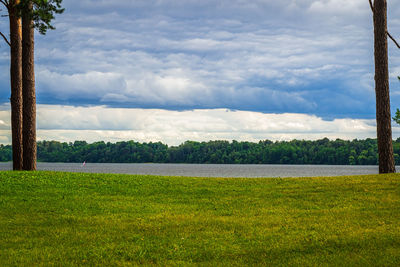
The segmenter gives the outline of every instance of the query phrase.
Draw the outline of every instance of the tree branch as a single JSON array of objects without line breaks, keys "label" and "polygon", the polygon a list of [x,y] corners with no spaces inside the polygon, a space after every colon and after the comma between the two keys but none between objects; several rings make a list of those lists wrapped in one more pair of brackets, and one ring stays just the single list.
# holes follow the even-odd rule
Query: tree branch
[{"label": "tree branch", "polygon": [[11,46],[11,44],[2,32],[0,32],[0,34],[4,39],[9,46]]},{"label": "tree branch", "polygon": [[8,8],[8,2],[4,0],[0,0],[0,4],[1,3]]},{"label": "tree branch", "polygon": [[389,32],[387,32],[388,37],[394,42],[396,46],[400,49],[400,46],[396,40],[391,36]]},{"label": "tree branch", "polygon": [[[386,32],[387,36],[393,41],[396,46],[400,49],[400,45],[399,44],[391,34],[387,31]],[[374,7],[372,3],[372,0],[369,0],[369,2],[372,13],[374,13]]]}]

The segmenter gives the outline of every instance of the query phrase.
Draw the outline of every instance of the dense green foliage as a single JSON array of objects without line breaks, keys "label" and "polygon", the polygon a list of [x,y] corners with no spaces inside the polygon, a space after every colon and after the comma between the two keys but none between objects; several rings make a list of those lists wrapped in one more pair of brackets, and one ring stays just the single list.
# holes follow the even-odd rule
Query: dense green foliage
[{"label": "dense green foliage", "polygon": [[400,176],[395,174],[346,177],[281,179],[249,179],[191,178],[97,174],[58,173],[53,172],[0,172],[0,266],[189,266],[400,266]]},{"label": "dense green foliage", "polygon": [[33,7],[30,16],[32,18],[34,26],[42,35],[46,34],[47,30],[53,30],[56,28],[52,24],[52,22],[55,18],[55,14],[63,14],[64,10],[61,5],[63,0],[21,0],[18,6],[21,13],[23,13],[29,10],[29,6],[31,3]]},{"label": "dense green foliage", "polygon": [[[344,165],[376,165],[378,156],[377,151],[377,143],[375,139],[357,140],[349,141],[339,140],[331,141],[325,138],[317,141],[301,141],[297,140],[272,142],[267,140],[256,143],[248,142],[238,142],[218,141],[200,142],[188,141],[178,146],[168,146],[159,142],[155,143],[140,143],[132,141],[113,143],[97,142],[89,144],[84,141],[76,141],[72,143],[62,143],[55,141],[44,141],[38,142],[38,160],[44,162],[83,162],[102,163],[106,162],[113,163],[145,163],[149,162],[160,163],[205,163],[248,164],[321,164]],[[0,145],[0,161],[11,161],[11,146]],[[396,162],[400,165],[400,138],[393,142]]]},{"label": "dense green foliage", "polygon": [[[246,164],[314,164],[373,165],[377,164],[377,147],[376,140],[372,139],[347,141],[341,140],[331,141],[327,139],[313,141],[304,141],[294,140],[289,142],[283,141],[278,142],[262,141],[258,143],[218,141],[200,142],[188,141],[176,147],[170,147],[161,143],[140,143],[132,141],[113,143],[97,142],[89,144],[84,141],[76,141],[72,143],[62,143],[55,141],[46,141],[38,142],[38,160],[46,162],[86,162],[135,163],[147,162],[164,163],[218,163],[233,164],[237,163]],[[0,146],[0,161],[11,161],[11,146]],[[399,164],[400,144],[400,138],[394,142],[395,158]]]}]

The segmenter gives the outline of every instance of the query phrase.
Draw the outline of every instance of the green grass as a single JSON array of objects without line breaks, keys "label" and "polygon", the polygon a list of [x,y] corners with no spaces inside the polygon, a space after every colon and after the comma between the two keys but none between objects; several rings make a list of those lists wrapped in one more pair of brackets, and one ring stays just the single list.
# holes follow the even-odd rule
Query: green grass
[{"label": "green grass", "polygon": [[256,265],[281,266],[400,266],[400,175],[379,175],[328,178],[260,179],[244,179],[196,178],[64,173],[56,172],[0,172],[0,266],[37,266],[100,265],[104,266],[153,265],[249,266]]}]

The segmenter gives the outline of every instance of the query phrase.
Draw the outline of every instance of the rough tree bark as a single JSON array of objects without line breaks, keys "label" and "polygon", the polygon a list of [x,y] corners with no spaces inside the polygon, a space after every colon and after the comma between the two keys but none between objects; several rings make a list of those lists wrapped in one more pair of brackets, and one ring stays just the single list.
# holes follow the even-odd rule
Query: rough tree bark
[{"label": "rough tree bark", "polygon": [[387,27],[387,0],[375,0],[373,6],[374,38],[375,75],[376,108],[377,133],[379,161],[379,173],[395,173],[395,167],[392,142],[391,117],[390,106],[389,84],[388,61]]},{"label": "rough tree bark", "polygon": [[31,15],[32,9],[33,8],[32,1],[29,1],[28,7],[22,15],[22,64],[23,98],[23,145],[24,149],[23,158],[23,170],[36,170],[36,156],[37,152],[36,141],[36,103],[35,84],[34,61],[34,27]]},{"label": "rough tree bark", "polygon": [[10,100],[11,104],[11,116],[12,138],[13,166],[13,170],[22,170],[23,166],[23,139],[22,135],[23,115],[22,79],[22,47],[21,40],[22,36],[21,29],[21,20],[18,15],[17,10],[15,6],[19,3],[19,0],[11,0],[8,7],[10,27],[10,32],[11,62],[10,66],[11,86],[11,96]]}]

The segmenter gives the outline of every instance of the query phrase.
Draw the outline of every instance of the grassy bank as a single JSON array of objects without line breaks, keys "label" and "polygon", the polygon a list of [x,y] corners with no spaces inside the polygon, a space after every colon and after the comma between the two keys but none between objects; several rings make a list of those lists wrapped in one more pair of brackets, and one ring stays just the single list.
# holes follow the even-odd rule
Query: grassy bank
[{"label": "grassy bank", "polygon": [[191,264],[220,266],[237,265],[296,265],[300,266],[319,265],[355,265],[400,266],[400,175],[394,175],[323,178],[269,179],[223,179],[191,178],[45,172],[28,173],[18,172],[0,172],[0,266],[65,265],[184,265]]}]

